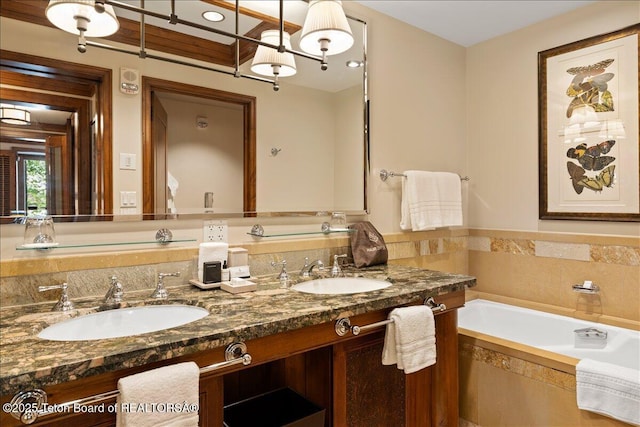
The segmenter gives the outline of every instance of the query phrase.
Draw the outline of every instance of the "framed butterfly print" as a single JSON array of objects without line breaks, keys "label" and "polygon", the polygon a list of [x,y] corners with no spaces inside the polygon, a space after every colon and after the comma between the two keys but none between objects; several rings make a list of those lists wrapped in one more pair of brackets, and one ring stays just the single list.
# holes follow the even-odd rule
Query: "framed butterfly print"
[{"label": "framed butterfly print", "polygon": [[621,221],[640,221],[639,71],[639,41],[640,23],[621,30],[543,51],[538,53],[539,109],[539,219],[554,219]]}]

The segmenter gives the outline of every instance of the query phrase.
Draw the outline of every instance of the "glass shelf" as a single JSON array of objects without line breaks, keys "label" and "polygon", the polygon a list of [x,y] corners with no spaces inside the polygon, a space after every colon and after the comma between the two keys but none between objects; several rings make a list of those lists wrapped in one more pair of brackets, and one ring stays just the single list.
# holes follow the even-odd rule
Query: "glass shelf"
[{"label": "glass shelf", "polygon": [[249,232],[245,233],[253,237],[260,238],[286,237],[294,236],[311,235],[325,235],[339,233],[349,233],[355,231],[351,229],[339,229],[341,230],[319,231],[299,232],[285,233],[265,234],[261,234]]},{"label": "glass shelf", "polygon": [[194,242],[198,239],[174,239],[169,241],[161,242],[156,240],[125,242],[111,242],[89,243],[65,244],[55,244],[21,245],[16,247],[16,250],[46,250],[55,249],[78,248],[90,247],[113,246],[128,246],[146,244],[156,244],[160,246],[164,246],[173,243]]}]

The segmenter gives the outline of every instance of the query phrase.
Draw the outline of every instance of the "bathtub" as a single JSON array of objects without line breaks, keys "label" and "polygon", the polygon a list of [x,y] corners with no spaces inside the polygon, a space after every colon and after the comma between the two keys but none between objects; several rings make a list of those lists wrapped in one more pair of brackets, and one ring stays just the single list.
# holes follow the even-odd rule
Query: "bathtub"
[{"label": "bathtub", "polygon": [[[640,369],[640,332],[485,300],[477,299],[468,302],[458,310],[459,372],[459,390],[461,426],[542,426],[621,427],[629,424],[595,413],[578,409],[576,399],[575,367],[579,360],[586,358],[610,363],[634,369]],[[587,327],[595,327],[608,333],[606,345],[603,349],[589,348],[575,348],[573,330]]]},{"label": "bathtub", "polygon": [[[567,317],[480,299],[467,302],[459,311],[458,327],[530,346],[579,359],[591,359],[640,370],[640,332],[613,326],[590,322]],[[608,333],[605,347],[601,349],[585,348],[575,348],[574,329],[593,327]]]}]

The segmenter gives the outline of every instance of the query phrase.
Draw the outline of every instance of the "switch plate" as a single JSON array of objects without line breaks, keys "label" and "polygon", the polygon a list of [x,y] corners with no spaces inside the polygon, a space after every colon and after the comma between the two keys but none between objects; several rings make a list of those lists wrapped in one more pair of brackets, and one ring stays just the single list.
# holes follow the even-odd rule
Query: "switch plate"
[{"label": "switch plate", "polygon": [[136,156],[135,154],[127,153],[120,153],[120,169],[123,170],[136,170]]},{"label": "switch plate", "polygon": [[123,208],[135,208],[137,204],[137,193],[134,191],[121,191],[120,194],[120,206]]},{"label": "switch plate", "polygon": [[204,231],[203,242],[228,242],[228,233],[227,222],[223,220],[210,220],[208,221],[204,221]]}]

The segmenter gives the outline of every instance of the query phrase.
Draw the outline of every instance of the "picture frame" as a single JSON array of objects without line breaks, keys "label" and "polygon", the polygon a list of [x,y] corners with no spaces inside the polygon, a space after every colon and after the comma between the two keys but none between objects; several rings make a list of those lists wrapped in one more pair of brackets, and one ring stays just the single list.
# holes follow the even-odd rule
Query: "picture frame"
[{"label": "picture frame", "polygon": [[539,193],[539,219],[546,220],[640,221],[639,64],[638,65],[640,23],[619,30],[543,51],[538,53]]}]

